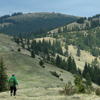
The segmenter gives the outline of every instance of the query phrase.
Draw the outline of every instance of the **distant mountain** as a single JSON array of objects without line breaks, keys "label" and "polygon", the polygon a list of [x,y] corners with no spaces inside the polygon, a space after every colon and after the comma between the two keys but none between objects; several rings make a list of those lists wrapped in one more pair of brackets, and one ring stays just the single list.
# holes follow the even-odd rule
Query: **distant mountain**
[{"label": "distant mountain", "polygon": [[25,34],[32,32],[34,32],[38,30],[39,29],[44,29],[49,30],[53,29],[57,27],[59,27],[66,24],[66,23],[70,23],[76,21],[78,17],[74,16],[67,15],[58,13],[34,13],[24,14],[20,13],[16,14],[16,13],[11,16],[7,15],[0,17],[0,31],[6,34],[11,35],[15,35],[20,33]]}]

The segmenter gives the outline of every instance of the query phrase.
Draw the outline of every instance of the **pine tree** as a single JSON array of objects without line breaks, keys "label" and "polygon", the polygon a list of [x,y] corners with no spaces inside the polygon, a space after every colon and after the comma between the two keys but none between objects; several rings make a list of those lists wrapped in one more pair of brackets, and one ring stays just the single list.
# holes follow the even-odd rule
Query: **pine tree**
[{"label": "pine tree", "polygon": [[50,63],[54,65],[55,63],[55,61],[53,57],[51,57],[50,61],[52,62]]},{"label": "pine tree", "polygon": [[33,49],[31,52],[31,57],[34,58],[35,58],[35,54]]},{"label": "pine tree", "polygon": [[59,55],[57,55],[56,60],[56,64],[59,68],[60,67],[61,61],[61,57],[60,59]]},{"label": "pine tree", "polygon": [[72,73],[75,73],[76,75],[77,71],[76,64],[74,59],[72,59],[72,64],[73,68],[72,69]]},{"label": "pine tree", "polygon": [[92,85],[91,78],[89,74],[90,73],[87,73],[85,79],[86,77],[86,85],[87,87]]},{"label": "pine tree", "polygon": [[28,45],[27,50],[30,51],[30,46],[28,44],[27,47]]},{"label": "pine tree", "polygon": [[30,45],[30,41],[28,37],[27,41],[27,45]]},{"label": "pine tree", "polygon": [[72,66],[72,60],[71,56],[69,56],[67,61],[68,65],[68,71],[71,71],[73,67]]},{"label": "pine tree", "polygon": [[47,59],[49,62],[50,60],[50,56],[48,52]]},{"label": "pine tree", "polygon": [[87,64],[86,62],[84,67],[83,74],[84,79],[85,77],[87,72],[88,66],[87,68]]},{"label": "pine tree", "polygon": [[80,57],[81,54],[80,49],[79,47],[77,50],[77,54],[76,55]]},{"label": "pine tree", "polygon": [[6,68],[4,66],[4,61],[2,57],[0,59],[0,92],[7,90],[7,77],[8,77],[6,73]]}]

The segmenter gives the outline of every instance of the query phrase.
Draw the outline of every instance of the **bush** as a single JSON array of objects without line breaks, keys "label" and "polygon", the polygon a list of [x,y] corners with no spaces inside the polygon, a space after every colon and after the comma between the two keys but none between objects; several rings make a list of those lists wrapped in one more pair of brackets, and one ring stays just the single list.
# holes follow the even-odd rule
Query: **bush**
[{"label": "bush", "polygon": [[100,96],[100,88],[95,88],[95,91],[96,95]]},{"label": "bush", "polygon": [[77,92],[80,93],[85,93],[85,90],[86,86],[83,82],[82,84],[82,79],[78,76],[76,76],[74,81],[75,85],[77,88]]},{"label": "bush", "polygon": [[86,85],[82,83],[82,85],[81,83],[78,87],[78,91],[77,92],[81,93],[85,93],[86,91]]},{"label": "bush", "polygon": [[43,65],[40,67],[45,68],[45,66]]},{"label": "bush", "polygon": [[63,81],[63,78],[60,78],[61,81]]},{"label": "bush", "polygon": [[51,74],[59,78],[59,75],[54,71],[55,72],[51,71],[50,72]]},{"label": "bush", "polygon": [[60,72],[63,73],[62,69]]},{"label": "bush", "polygon": [[39,63],[40,66],[44,65],[44,64],[43,60],[40,60]]},{"label": "bush", "polygon": [[17,51],[20,52],[21,50],[19,47]]},{"label": "bush", "polygon": [[58,91],[61,93],[59,94],[72,95],[76,93],[76,89],[75,86],[72,85],[71,82],[68,82],[64,88],[63,89],[63,90]]}]

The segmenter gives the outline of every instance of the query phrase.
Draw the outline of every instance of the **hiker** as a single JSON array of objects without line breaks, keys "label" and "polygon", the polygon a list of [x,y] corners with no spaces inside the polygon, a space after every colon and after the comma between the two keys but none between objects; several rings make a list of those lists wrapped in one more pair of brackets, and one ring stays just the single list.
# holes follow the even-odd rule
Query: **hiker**
[{"label": "hiker", "polygon": [[[18,86],[18,83],[16,79],[14,74],[13,73],[11,78],[9,78],[8,82],[10,87],[11,95],[12,97],[12,92],[15,97],[16,94],[16,89],[17,91],[16,86],[17,84]],[[13,92],[14,89],[14,94]]]}]

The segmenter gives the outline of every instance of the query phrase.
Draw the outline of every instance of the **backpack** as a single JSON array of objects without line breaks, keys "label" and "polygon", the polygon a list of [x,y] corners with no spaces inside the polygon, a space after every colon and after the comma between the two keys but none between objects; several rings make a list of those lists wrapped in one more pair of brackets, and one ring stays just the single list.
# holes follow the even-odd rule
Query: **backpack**
[{"label": "backpack", "polygon": [[16,79],[12,78],[10,80],[10,87],[14,87],[15,85],[15,80]]}]

